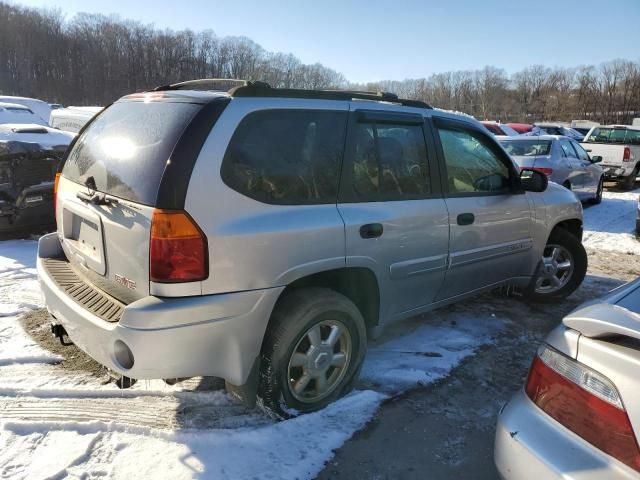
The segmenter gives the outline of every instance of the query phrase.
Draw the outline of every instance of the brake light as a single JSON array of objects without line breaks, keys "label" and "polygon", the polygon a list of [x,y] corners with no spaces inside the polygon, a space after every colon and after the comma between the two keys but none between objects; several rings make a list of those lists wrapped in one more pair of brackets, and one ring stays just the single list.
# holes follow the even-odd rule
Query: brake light
[{"label": "brake light", "polygon": [[206,279],[208,275],[208,250],[206,238],[195,222],[186,212],[178,211],[160,210],[156,209],[153,213],[151,228],[150,247],[150,281],[167,283],[199,281]]},{"label": "brake light", "polygon": [[623,157],[623,161],[626,162],[631,161],[631,153],[630,148],[629,146],[625,146],[624,149]]},{"label": "brake light", "polygon": [[54,178],[53,197],[54,219],[54,220],[57,224],[57,196],[59,180],[61,175],[61,173],[57,172],[59,173],[56,173]]},{"label": "brake light", "polygon": [[548,177],[551,177],[553,170],[552,168],[542,167],[524,167],[520,170],[530,170],[539,172],[544,174]]},{"label": "brake light", "polygon": [[568,357],[547,347],[541,347],[531,366],[525,390],[530,399],[541,409],[561,424],[604,452],[640,472],[640,450],[626,411],[615,385],[606,377]]}]

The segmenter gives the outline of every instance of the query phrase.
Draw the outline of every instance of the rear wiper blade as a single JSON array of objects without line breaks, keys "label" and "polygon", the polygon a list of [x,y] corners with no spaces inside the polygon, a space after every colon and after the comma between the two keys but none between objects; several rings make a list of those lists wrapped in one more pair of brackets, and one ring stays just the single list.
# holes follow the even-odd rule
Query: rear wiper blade
[{"label": "rear wiper blade", "polygon": [[92,194],[79,191],[75,196],[84,202],[90,203],[96,205],[113,205],[118,203],[117,199],[112,198],[103,193],[96,192]]}]

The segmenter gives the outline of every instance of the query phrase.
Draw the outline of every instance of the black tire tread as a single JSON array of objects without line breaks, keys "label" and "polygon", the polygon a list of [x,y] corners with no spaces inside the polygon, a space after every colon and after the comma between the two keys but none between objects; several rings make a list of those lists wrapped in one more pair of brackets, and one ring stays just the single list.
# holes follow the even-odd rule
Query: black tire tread
[{"label": "black tire tread", "polygon": [[[366,331],[364,319],[356,306],[346,297],[330,289],[315,287],[299,289],[294,289],[278,302],[273,312],[263,341],[257,403],[269,416],[278,419],[288,418],[292,415],[285,410],[283,394],[279,386],[278,371],[280,367],[278,357],[292,348],[291,336],[292,327],[295,327],[296,319],[302,319],[314,309],[319,306],[325,309],[342,309],[354,320],[358,331],[359,338],[351,340],[358,343],[358,347],[353,356],[351,371],[347,373],[342,387],[324,400],[318,408],[313,407],[306,411],[316,410],[345,394],[352,389],[358,377],[359,371],[366,352]],[[303,332],[299,331],[292,338],[295,338]]]},{"label": "black tire tread", "polygon": [[586,275],[588,264],[588,259],[586,251],[580,240],[570,232],[561,228],[555,228],[550,235],[547,243],[558,243],[563,245],[570,250],[574,260],[574,275],[567,284],[560,290],[552,294],[541,294],[535,292],[535,287],[536,277],[534,277],[525,292],[525,297],[532,300],[540,302],[555,302],[560,301],[567,297],[579,287]]}]

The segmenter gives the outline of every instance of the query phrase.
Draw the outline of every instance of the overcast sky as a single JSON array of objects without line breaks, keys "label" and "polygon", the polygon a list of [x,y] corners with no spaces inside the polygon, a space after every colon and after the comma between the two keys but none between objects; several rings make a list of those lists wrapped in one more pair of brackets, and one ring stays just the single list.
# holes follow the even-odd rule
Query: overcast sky
[{"label": "overcast sky", "polygon": [[319,62],[344,74],[348,80],[356,82],[424,77],[434,73],[452,70],[478,69],[486,65],[495,65],[511,73],[533,64],[552,66],[574,66],[599,63],[617,58],[640,61],[640,0],[417,0],[405,1],[347,0],[283,1],[247,0],[238,1],[192,0],[173,1],[153,0],[15,0],[11,3],[39,7],[57,7],[70,18],[78,12],[113,14],[161,28],[202,30],[210,29],[220,36],[247,36],[268,50],[292,53],[306,63]]}]

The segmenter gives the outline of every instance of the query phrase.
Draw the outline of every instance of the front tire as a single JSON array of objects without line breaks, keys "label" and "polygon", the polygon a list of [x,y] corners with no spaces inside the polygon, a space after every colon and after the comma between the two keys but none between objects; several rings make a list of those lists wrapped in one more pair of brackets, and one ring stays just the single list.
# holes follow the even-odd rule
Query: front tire
[{"label": "front tire", "polygon": [[590,203],[596,205],[601,203],[602,201],[603,192],[604,186],[604,177],[601,177],[598,185],[596,195],[594,198],[590,200]]},{"label": "front tire", "polygon": [[321,409],[351,391],[358,377],[367,348],[365,322],[357,307],[346,297],[332,290],[323,288],[305,288],[291,291],[279,303],[273,313],[261,350],[261,367],[258,394],[258,404],[270,415],[276,418],[287,418],[298,413],[307,413]]},{"label": "front tire", "polygon": [[583,281],[587,271],[588,261],[586,252],[580,240],[569,232],[559,228],[552,231],[544,250],[543,255],[535,275],[525,293],[527,297],[535,301],[545,302],[562,300],[575,291]]}]

